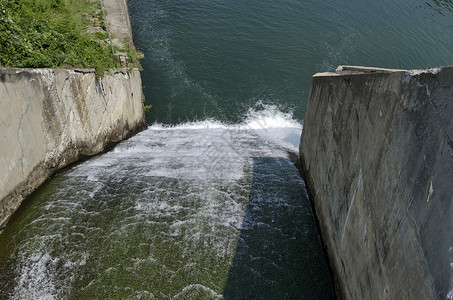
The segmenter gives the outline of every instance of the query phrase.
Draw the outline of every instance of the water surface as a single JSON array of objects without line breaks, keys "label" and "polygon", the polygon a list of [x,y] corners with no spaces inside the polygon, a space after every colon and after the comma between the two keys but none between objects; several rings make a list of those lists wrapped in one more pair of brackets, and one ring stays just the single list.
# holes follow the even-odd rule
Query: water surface
[{"label": "water surface", "polygon": [[353,0],[349,1],[331,0],[322,1],[304,0],[187,0],[181,1],[159,0],[130,0],[129,4],[135,41],[138,48],[145,53],[143,79],[146,102],[154,106],[149,115],[149,121],[170,124],[212,118],[230,123],[237,123],[258,100],[278,105],[280,110],[293,113],[295,119],[301,122],[304,117],[312,74],[322,71],[333,71],[340,64],[409,69],[421,69],[452,64],[453,34],[453,14],[451,1],[400,0],[394,1]]},{"label": "water surface", "polygon": [[246,123],[229,125],[211,121],[181,124],[174,127],[155,125],[118,145],[114,150],[61,172],[34,195],[26,208],[0,237],[1,252],[0,271],[0,297],[16,299],[58,299],[67,298],[126,299],[242,299],[246,298],[263,299],[333,298],[332,284],[304,184],[292,160],[300,133],[300,125],[272,106],[260,111],[251,111]]}]

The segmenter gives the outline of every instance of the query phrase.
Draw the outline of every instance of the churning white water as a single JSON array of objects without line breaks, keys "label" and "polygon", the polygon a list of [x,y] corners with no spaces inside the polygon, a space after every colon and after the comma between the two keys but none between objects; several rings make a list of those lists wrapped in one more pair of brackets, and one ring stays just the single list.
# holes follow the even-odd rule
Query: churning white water
[{"label": "churning white water", "polygon": [[2,295],[17,299],[106,298],[186,299],[239,298],[246,295],[261,297],[272,295],[293,298],[309,288],[308,296],[330,295],[330,280],[304,186],[291,158],[296,154],[301,125],[271,105],[259,111],[250,111],[241,125],[226,125],[212,120],[169,126],[155,125],[116,146],[112,151],[80,164],[59,174],[34,199],[30,212],[17,221],[22,228],[10,228],[16,245],[3,265],[3,270],[13,270],[3,277]]}]

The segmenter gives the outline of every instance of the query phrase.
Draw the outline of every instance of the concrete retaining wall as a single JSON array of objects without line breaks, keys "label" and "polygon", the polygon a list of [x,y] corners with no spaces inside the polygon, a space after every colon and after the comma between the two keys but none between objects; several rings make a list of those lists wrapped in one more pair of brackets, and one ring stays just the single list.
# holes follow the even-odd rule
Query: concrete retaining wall
[{"label": "concrete retaining wall", "polygon": [[0,69],[0,229],[18,207],[24,198],[40,185],[55,171],[85,156],[93,155],[103,151],[109,144],[118,142],[145,125],[143,108],[141,79],[138,70],[120,70],[112,71],[97,81],[94,70],[32,69]]},{"label": "concrete retaining wall", "polygon": [[389,70],[354,67],[342,67],[335,73],[316,74],[313,79],[300,147],[299,165],[309,187],[325,245],[342,295],[344,299],[453,299],[453,89],[453,68],[449,67],[422,71]]}]

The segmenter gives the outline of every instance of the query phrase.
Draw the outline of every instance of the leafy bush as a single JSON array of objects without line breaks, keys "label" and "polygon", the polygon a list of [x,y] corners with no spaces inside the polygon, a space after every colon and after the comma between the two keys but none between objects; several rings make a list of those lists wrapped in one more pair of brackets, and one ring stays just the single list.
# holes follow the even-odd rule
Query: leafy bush
[{"label": "leafy bush", "polygon": [[99,72],[108,68],[117,68],[119,63],[116,56],[112,54],[107,46],[102,40],[103,35],[87,34],[86,25],[90,23],[90,18],[95,17],[96,4],[87,0],[0,0],[0,65],[4,67],[94,67]]}]

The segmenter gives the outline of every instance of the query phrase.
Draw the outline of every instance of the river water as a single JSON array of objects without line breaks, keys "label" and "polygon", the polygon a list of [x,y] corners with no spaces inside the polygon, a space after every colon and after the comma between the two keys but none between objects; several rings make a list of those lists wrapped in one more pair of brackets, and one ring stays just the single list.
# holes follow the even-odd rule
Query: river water
[{"label": "river water", "polygon": [[66,169],[52,178],[26,201],[0,237],[0,298],[15,299],[326,299],[334,297],[333,285],[303,181],[294,165],[306,106],[311,75],[318,71],[332,71],[339,64],[367,65],[397,68],[422,68],[449,64],[453,47],[452,4],[448,1],[375,1],[365,0],[339,1],[251,0],[247,1],[203,0],[129,0],[135,44],[145,55],[142,74],[146,103],[154,105],[147,115],[149,128],[118,145],[112,151]]}]

